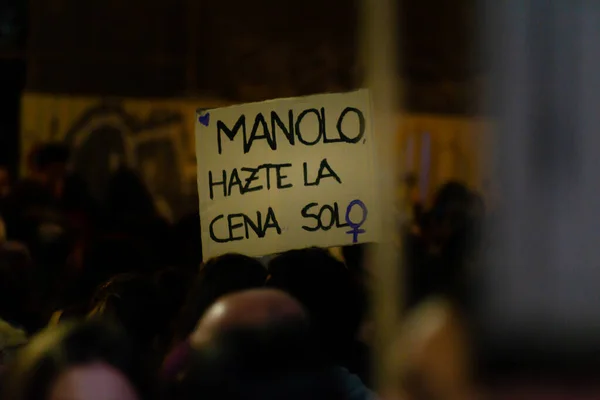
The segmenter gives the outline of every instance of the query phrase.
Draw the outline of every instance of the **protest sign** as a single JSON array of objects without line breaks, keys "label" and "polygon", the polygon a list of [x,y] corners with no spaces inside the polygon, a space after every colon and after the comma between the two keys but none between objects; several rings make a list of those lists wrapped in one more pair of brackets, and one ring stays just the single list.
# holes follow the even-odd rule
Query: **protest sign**
[{"label": "protest sign", "polygon": [[369,94],[366,89],[352,92],[283,99],[208,110],[198,110],[196,117],[196,147],[200,212],[203,254],[205,259],[229,252],[237,252],[252,256],[272,254],[292,249],[315,246],[326,247],[376,241],[379,229],[376,202],[376,180]]}]

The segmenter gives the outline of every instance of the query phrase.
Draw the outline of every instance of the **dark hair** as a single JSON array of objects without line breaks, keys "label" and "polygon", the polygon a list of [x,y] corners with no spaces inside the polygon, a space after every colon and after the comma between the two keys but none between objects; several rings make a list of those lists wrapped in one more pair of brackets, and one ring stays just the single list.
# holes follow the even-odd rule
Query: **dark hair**
[{"label": "dark hair", "polygon": [[180,266],[196,269],[200,266],[203,257],[202,253],[200,225],[199,213],[193,213],[183,217],[177,222],[173,228],[173,240],[176,251],[174,255],[176,264]]},{"label": "dark hair", "polygon": [[356,275],[361,276],[365,274],[364,262],[365,256],[365,251],[367,247],[367,244],[357,244],[355,245],[348,245],[342,247],[342,254],[344,258],[345,263],[350,272]]},{"label": "dark hair", "polygon": [[116,276],[99,288],[94,297],[91,306],[96,312],[95,316],[99,316],[110,319],[122,326],[139,347],[144,351],[152,352],[153,341],[163,332],[168,322],[162,312],[158,288],[152,278],[143,275],[129,274],[122,274]]},{"label": "dark hair", "polygon": [[54,382],[61,374],[71,367],[98,362],[103,362],[120,371],[132,384],[142,397],[146,392],[142,386],[145,381],[138,357],[133,351],[129,341],[123,332],[114,326],[97,321],[89,321],[79,324],[64,324],[52,329],[47,330],[38,335],[18,354],[14,364],[9,368],[3,385],[5,390],[4,398],[15,400],[45,400]]},{"label": "dark hair", "polygon": [[132,273],[143,272],[148,269],[151,262],[147,248],[137,240],[126,236],[103,236],[90,243],[84,250],[81,269],[74,272],[76,276],[73,279],[66,295],[66,305],[87,309],[98,287],[116,275],[124,273]]},{"label": "dark hair", "polygon": [[257,399],[268,400],[285,399],[289,400],[322,399],[339,399],[343,397],[332,372],[322,361],[312,341],[307,325],[301,320],[295,320],[282,324],[242,328],[225,332],[201,349],[193,353],[188,371],[180,386],[176,397],[180,400],[199,398],[210,400],[234,400]]},{"label": "dark hair", "polygon": [[127,167],[122,166],[111,175],[108,186],[108,192],[106,201],[107,211],[111,217],[152,217],[156,216],[156,210],[152,196],[146,185],[138,174],[133,170]]},{"label": "dark hair", "polygon": [[33,163],[35,167],[39,169],[44,168],[52,164],[59,163],[63,164],[68,162],[70,156],[70,152],[69,147],[62,143],[55,142],[45,144],[35,151],[34,155],[34,159]]},{"label": "dark hair", "polygon": [[239,291],[263,286],[266,280],[267,272],[260,262],[255,259],[239,254],[230,253],[212,259],[202,266],[192,287],[182,311],[175,336],[176,341],[183,340],[191,333],[206,310],[218,299],[224,295]]},{"label": "dark hair", "polygon": [[38,329],[41,319],[39,315],[35,315],[32,308],[35,304],[35,296],[37,292],[35,285],[33,273],[33,263],[26,246],[15,243],[8,242],[0,246],[0,318],[23,327],[30,332]]},{"label": "dark hair", "polygon": [[269,263],[269,271],[270,277],[267,286],[283,290],[297,299],[307,309],[323,351],[327,352],[333,360],[338,362],[345,358],[349,349],[353,344],[362,319],[364,310],[359,288],[342,262],[337,260],[325,250],[317,248],[290,251],[276,257]]},{"label": "dark hair", "polygon": [[454,225],[459,225],[465,221],[463,221],[469,209],[472,200],[471,193],[467,186],[459,182],[451,181],[442,185],[437,191],[435,195],[431,211],[434,219],[438,220],[445,219],[451,219]]}]

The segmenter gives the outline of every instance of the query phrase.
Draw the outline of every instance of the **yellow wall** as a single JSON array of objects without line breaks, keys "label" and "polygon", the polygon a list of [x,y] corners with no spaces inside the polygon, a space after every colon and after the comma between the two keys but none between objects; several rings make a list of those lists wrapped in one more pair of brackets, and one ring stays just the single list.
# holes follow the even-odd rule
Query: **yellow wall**
[{"label": "yellow wall", "polygon": [[[194,128],[194,115],[197,108],[223,106],[225,102],[216,100],[184,99],[114,99],[26,93],[22,99],[21,150],[22,172],[25,168],[26,156],[35,144],[51,140],[64,140],[69,131],[71,139],[78,137],[72,144],[79,146],[86,137],[85,131],[94,129],[103,124],[113,126],[122,133],[125,146],[125,161],[140,171],[154,193],[161,192],[156,183],[161,163],[155,164],[137,157],[137,149],[157,140],[162,140],[171,146],[173,157],[169,158],[179,172],[180,189],[185,196],[192,196],[195,179]],[[407,115],[400,118],[400,128],[397,145],[403,166],[420,173],[426,164],[430,178],[423,182],[425,195],[429,197],[436,186],[449,179],[460,179],[473,187],[480,187],[483,178],[479,148],[481,144],[480,122],[472,119],[444,117],[432,115]],[[423,149],[427,134],[430,138],[430,154],[428,163],[423,162]],[[157,122],[168,113],[175,118],[170,122]],[[112,109],[103,113],[102,109]]]}]

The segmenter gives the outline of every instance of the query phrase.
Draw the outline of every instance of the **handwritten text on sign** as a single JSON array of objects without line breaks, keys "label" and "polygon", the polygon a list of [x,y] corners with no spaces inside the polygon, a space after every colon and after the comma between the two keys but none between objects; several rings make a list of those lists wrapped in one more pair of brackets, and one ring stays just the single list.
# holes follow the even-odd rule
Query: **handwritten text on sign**
[{"label": "handwritten text on sign", "polygon": [[210,110],[198,111],[196,126],[196,145],[203,254],[207,258],[229,252],[236,252],[257,256],[312,246],[328,247],[376,240],[375,182],[369,96],[365,89],[354,92],[285,99]]}]

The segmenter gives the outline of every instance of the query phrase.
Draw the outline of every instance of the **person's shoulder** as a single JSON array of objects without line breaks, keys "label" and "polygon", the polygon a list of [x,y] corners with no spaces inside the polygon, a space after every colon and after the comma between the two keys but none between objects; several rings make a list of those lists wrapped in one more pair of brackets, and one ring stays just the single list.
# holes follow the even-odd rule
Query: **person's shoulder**
[{"label": "person's shoulder", "polygon": [[346,395],[346,400],[377,400],[377,395],[372,390],[368,388],[360,378],[345,368],[340,366],[334,366],[334,373]]}]

